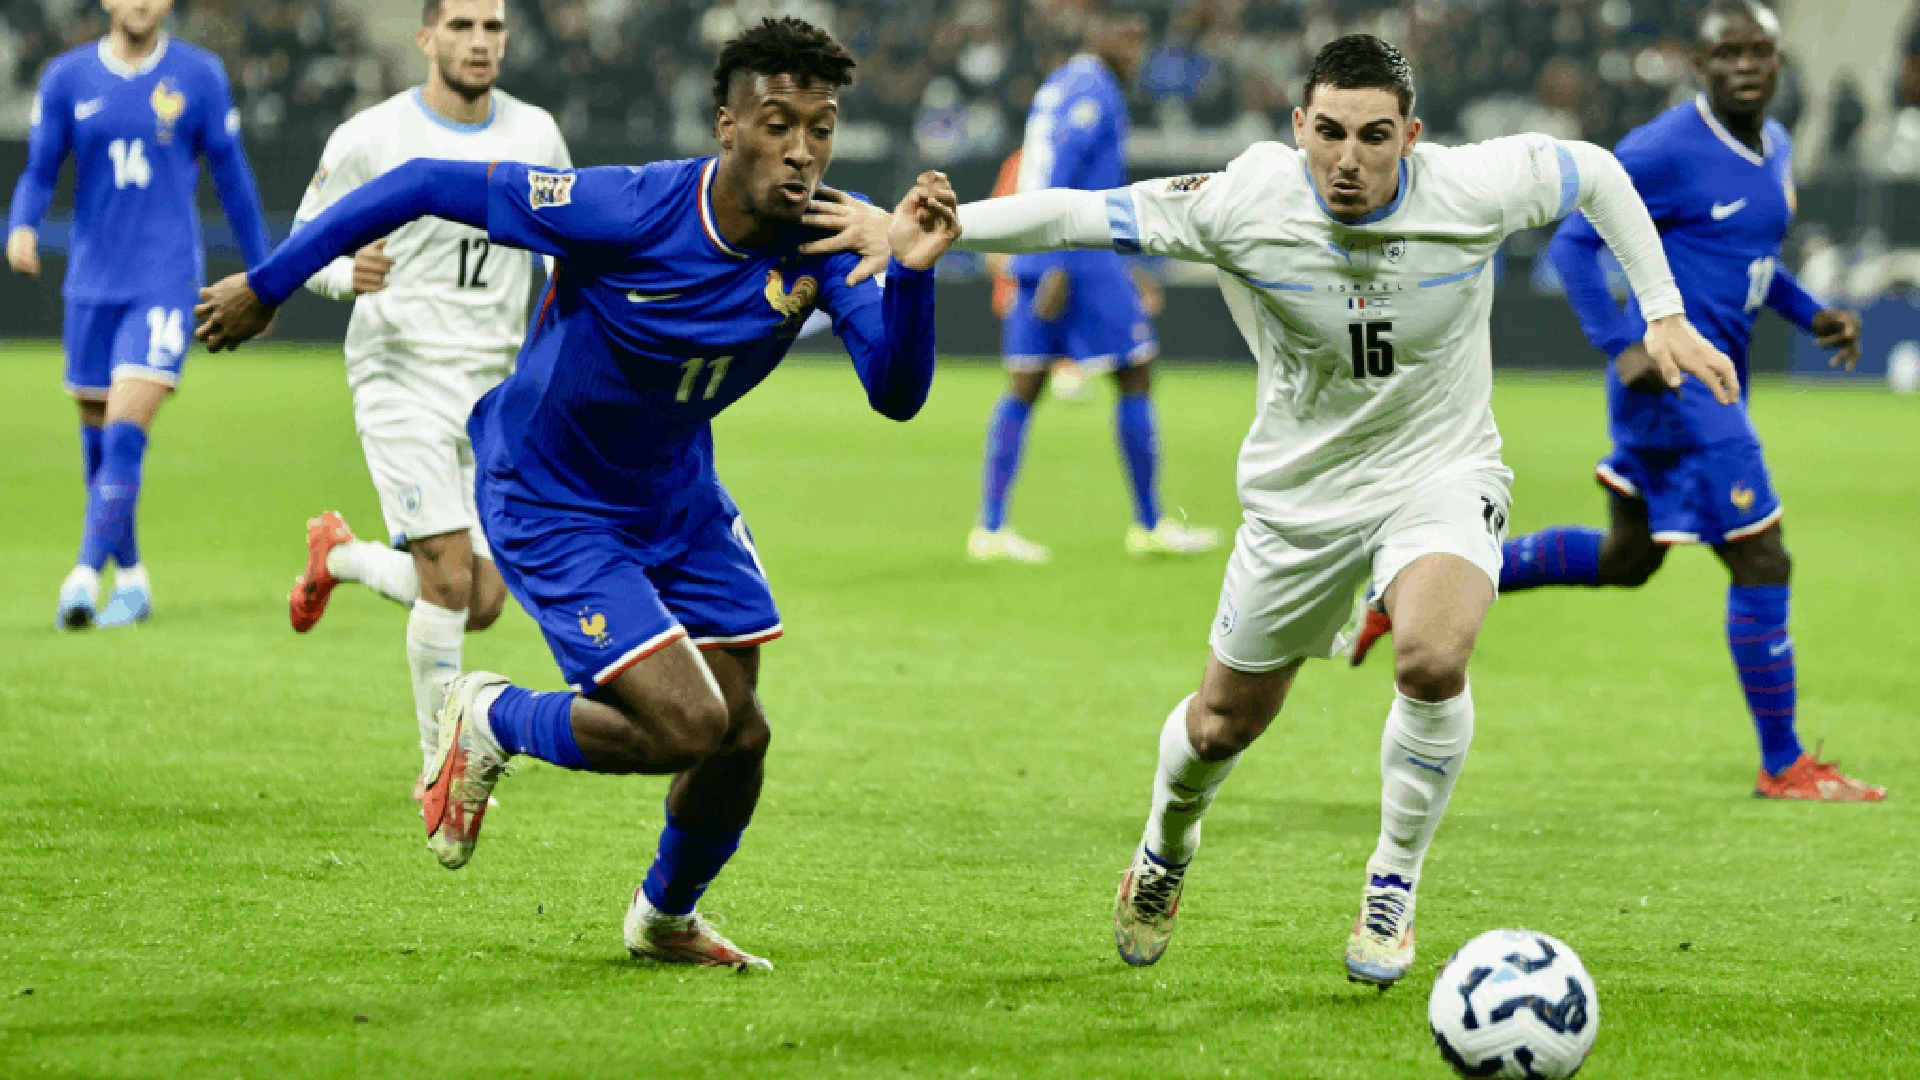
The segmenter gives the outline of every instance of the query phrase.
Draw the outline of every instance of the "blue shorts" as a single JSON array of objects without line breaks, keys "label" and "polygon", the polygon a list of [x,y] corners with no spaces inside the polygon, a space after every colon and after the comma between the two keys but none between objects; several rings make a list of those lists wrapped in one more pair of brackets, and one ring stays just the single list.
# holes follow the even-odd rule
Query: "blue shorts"
[{"label": "blue shorts", "polygon": [[476,491],[479,514],[496,564],[510,592],[537,621],[567,682],[583,693],[594,692],[648,656],[686,637],[701,649],[755,646],[781,636],[780,617],[745,523],[730,498],[721,498],[713,513],[671,543],[641,537],[610,523],[538,510],[519,514],[483,482]]},{"label": "blue shorts", "polygon": [[97,301],[69,301],[66,305],[63,339],[66,362],[64,382],[67,393],[79,400],[104,401],[115,378],[134,377],[177,387],[193,328],[192,315],[198,291],[170,289],[131,300]]},{"label": "blue shorts", "polygon": [[1618,447],[1596,466],[1598,481],[1617,495],[1646,502],[1652,539],[1661,544],[1703,543],[1718,546],[1761,533],[1781,520],[1784,509],[1773,487],[1758,441],[1739,440],[1683,450]]},{"label": "blue shorts", "polygon": [[1057,358],[1068,357],[1099,371],[1129,368],[1151,361],[1157,353],[1157,342],[1152,325],[1141,307],[1135,285],[1117,258],[1112,272],[1081,272],[1077,267],[1070,278],[1068,303],[1059,318],[1049,321],[1039,318],[1032,309],[1037,282],[1022,282],[1003,325],[1003,363],[1011,371],[1045,371]]}]

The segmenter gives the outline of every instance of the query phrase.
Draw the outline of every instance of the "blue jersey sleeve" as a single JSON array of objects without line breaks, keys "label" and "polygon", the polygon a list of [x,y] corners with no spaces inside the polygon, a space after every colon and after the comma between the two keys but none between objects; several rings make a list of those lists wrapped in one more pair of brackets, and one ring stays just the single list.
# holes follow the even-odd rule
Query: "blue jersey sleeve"
[{"label": "blue jersey sleeve", "polygon": [[1814,297],[1784,268],[1776,268],[1771,282],[1766,300],[1766,304],[1804,332],[1813,333],[1812,319],[1823,310],[1823,305]]},{"label": "blue jersey sleeve", "polygon": [[304,226],[247,275],[254,292],[267,305],[276,307],[284,303],[305,281],[337,257],[353,251],[422,216],[434,216],[478,228],[488,227],[488,163],[423,158],[406,162],[345,195]]},{"label": "blue jersey sleeve", "polygon": [[901,423],[915,416],[928,398],[935,368],[934,291],[935,273],[931,270],[913,270],[890,258],[885,289],[872,280],[848,287],[844,277],[858,260],[846,255],[828,261],[822,291],[823,305],[834,320],[834,330],[848,350],[873,410]]},{"label": "blue jersey sleeve", "polygon": [[493,241],[556,257],[588,254],[595,250],[630,248],[653,224],[663,192],[662,171],[646,167],[611,166],[582,169],[556,169],[502,161],[494,166],[488,181],[486,226]]},{"label": "blue jersey sleeve", "polygon": [[248,268],[260,265],[268,256],[270,249],[269,235],[254,175],[246,157],[240,135],[240,114],[233,104],[229,81],[217,61],[208,65],[208,92],[200,119],[199,147],[208,162],[217,193]]},{"label": "blue jersey sleeve", "polygon": [[24,227],[38,229],[52,199],[60,168],[71,149],[71,106],[64,89],[64,67],[49,67],[36,93],[32,109],[27,166],[17,182],[10,208],[8,232]]},{"label": "blue jersey sleeve", "polygon": [[1557,231],[1545,254],[1557,272],[1567,297],[1589,342],[1613,359],[1637,341],[1633,323],[1616,302],[1611,292],[1601,259],[1602,239],[1583,214],[1573,214]]}]

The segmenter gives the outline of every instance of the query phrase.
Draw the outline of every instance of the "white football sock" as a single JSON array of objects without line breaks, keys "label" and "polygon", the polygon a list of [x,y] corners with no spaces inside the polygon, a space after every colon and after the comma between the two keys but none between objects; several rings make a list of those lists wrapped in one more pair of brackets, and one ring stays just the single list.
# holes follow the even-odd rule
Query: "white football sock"
[{"label": "white football sock", "polygon": [[1383,782],[1381,831],[1376,850],[1368,865],[1369,873],[1394,872],[1415,883],[1466,756],[1473,734],[1474,710],[1469,688],[1450,700],[1436,703],[1421,702],[1397,693],[1383,735],[1381,757]]},{"label": "white football sock", "polygon": [[1199,846],[1202,818],[1218,790],[1240,759],[1239,753],[1216,763],[1199,759],[1189,737],[1186,717],[1192,695],[1178,703],[1164,724],[1160,739],[1158,763],[1153,790],[1153,803],[1144,839],[1148,851],[1162,861],[1177,865],[1189,862]]},{"label": "white football sock", "polygon": [[84,565],[78,565],[73,568],[62,584],[61,591],[64,593],[77,585],[85,586],[89,597],[97,601],[100,585],[100,572]]},{"label": "white football sock", "polygon": [[422,599],[414,602],[407,630],[407,652],[412,681],[423,759],[430,763],[437,750],[438,738],[437,713],[445,701],[449,686],[461,673],[463,645],[468,612],[447,610]]},{"label": "white football sock", "polygon": [[394,602],[404,605],[413,605],[419,598],[418,575],[411,555],[378,543],[357,540],[335,546],[327,553],[327,571],[340,581],[361,583]]},{"label": "white football sock", "polygon": [[114,576],[115,590],[137,587],[150,593],[150,584],[147,573],[142,565],[136,565],[132,567],[124,567],[116,569]]}]

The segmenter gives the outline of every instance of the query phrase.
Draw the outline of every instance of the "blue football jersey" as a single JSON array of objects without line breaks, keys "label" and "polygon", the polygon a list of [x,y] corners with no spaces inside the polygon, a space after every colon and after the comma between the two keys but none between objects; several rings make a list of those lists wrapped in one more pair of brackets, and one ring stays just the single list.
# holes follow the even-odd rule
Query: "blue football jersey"
[{"label": "blue football jersey", "polygon": [[557,257],[556,271],[543,295],[514,373],[479,403],[470,422],[482,481],[510,507],[581,514],[618,523],[638,537],[668,538],[699,525],[723,497],[713,466],[710,420],[772,373],[817,305],[827,311],[858,364],[884,335],[881,290],[872,279],[849,288],[844,279],[859,261],[854,254],[802,255],[795,249],[821,233],[801,228],[762,248],[741,251],[725,242],[714,222],[709,194],[716,158],[570,171],[502,162],[488,179],[487,228],[495,242]]},{"label": "blue football jersey", "polygon": [[[1718,406],[1704,386],[1691,378],[1678,395],[1629,392],[1609,365],[1609,402],[1613,440],[1619,445],[1661,447],[1701,446],[1755,435],[1743,401],[1748,389],[1747,350],[1759,312],[1770,304],[1804,325],[1814,306],[1777,261],[1794,212],[1790,138],[1782,125],[1770,119],[1763,125],[1763,153],[1741,143],[1713,115],[1703,96],[1670,109],[1626,136],[1615,150],[1662,235],[1663,246],[1692,324],[1737,365],[1742,383],[1743,407]],[[1602,242],[1584,216],[1576,215],[1563,226],[1551,250],[1590,340],[1613,356],[1645,335],[1645,323],[1634,299],[1623,315],[1609,297],[1576,296],[1570,259],[1591,258]]]},{"label": "blue football jersey", "polygon": [[[1106,191],[1128,184],[1125,150],[1130,125],[1125,92],[1110,68],[1096,57],[1082,53],[1052,72],[1035,94],[1026,122],[1017,190],[1023,192],[1053,188]],[[1051,267],[1065,265],[1070,271],[1117,272],[1121,260],[1110,252],[1086,251],[1016,256],[1010,263],[1013,275],[1030,283]]]},{"label": "blue football jersey", "polygon": [[40,225],[62,160],[71,152],[76,165],[75,203],[64,295],[71,301],[121,300],[167,288],[195,289],[204,283],[204,255],[196,202],[200,156],[208,157],[247,263],[254,266],[267,255],[267,231],[239,142],[239,122],[223,67],[214,53],[164,35],[148,58],[136,68],[112,55],[104,41],[83,45],[51,61],[43,75],[33,107],[28,170],[16,190],[8,228]]}]

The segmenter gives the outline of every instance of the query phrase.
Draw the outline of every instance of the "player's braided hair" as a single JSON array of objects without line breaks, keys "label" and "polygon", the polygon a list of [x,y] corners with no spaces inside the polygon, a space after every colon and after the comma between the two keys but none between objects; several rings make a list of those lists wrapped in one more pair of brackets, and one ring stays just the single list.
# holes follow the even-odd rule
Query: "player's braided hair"
[{"label": "player's braided hair", "polygon": [[725,43],[713,70],[713,103],[716,110],[727,105],[735,75],[788,75],[802,86],[821,85],[836,88],[851,84],[856,61],[850,52],[826,31],[795,17],[767,18]]},{"label": "player's braided hair", "polygon": [[1403,117],[1411,116],[1415,97],[1412,66],[1398,49],[1381,39],[1369,34],[1351,34],[1327,43],[1317,54],[1307,77],[1302,103],[1310,103],[1316,88],[1323,86],[1333,89],[1382,89],[1396,92]]}]

